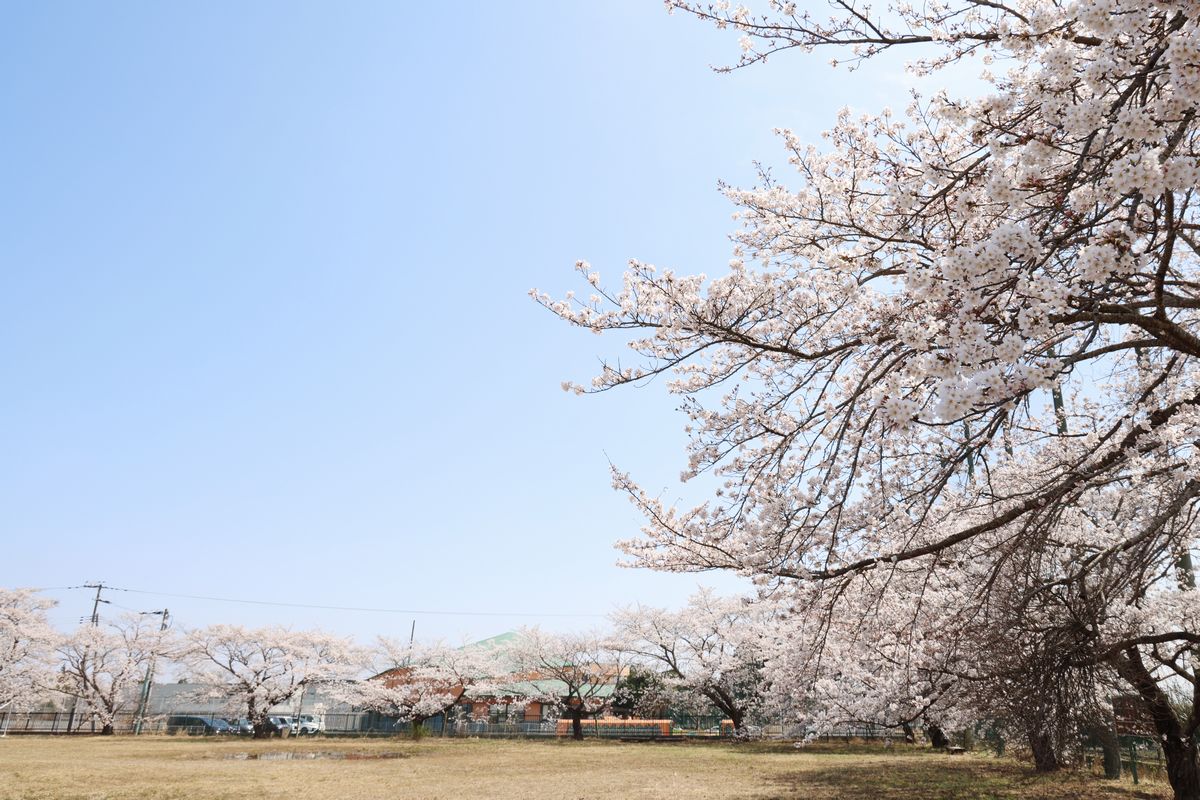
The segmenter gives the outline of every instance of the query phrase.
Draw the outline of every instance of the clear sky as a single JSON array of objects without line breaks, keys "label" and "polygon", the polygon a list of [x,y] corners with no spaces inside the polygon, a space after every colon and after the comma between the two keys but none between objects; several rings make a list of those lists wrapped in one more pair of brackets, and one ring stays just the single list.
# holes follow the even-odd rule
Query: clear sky
[{"label": "clear sky", "polygon": [[[624,603],[679,604],[700,583],[735,589],[728,576],[667,575],[618,568],[612,542],[637,531],[637,512],[609,488],[607,458],[672,497],[684,459],[683,421],[663,387],[580,399],[559,390],[561,380],[590,378],[598,357],[619,345],[564,326],[526,297],[532,286],[558,294],[579,286],[571,267],[581,257],[613,280],[631,256],[685,271],[719,272],[729,259],[730,207],[716,191],[716,180],[750,183],[753,160],[783,161],[772,127],[789,126],[815,141],[844,103],[868,110],[905,105],[904,78],[893,63],[854,74],[824,66],[829,55],[777,57],[770,65],[721,77],[707,68],[736,58],[737,36],[664,11],[656,0],[608,0],[602,3],[6,3],[0,31],[0,425],[0,586],[68,587],[95,580],[150,591],[320,605],[473,612],[578,613],[578,617],[416,615],[418,637],[482,637],[523,624],[579,629]],[[358,637],[407,634],[413,615],[316,610],[111,592],[114,604],[139,611],[170,606],[179,626],[228,622],[320,626]],[[57,588],[56,622],[65,627],[91,611],[88,591]]]}]

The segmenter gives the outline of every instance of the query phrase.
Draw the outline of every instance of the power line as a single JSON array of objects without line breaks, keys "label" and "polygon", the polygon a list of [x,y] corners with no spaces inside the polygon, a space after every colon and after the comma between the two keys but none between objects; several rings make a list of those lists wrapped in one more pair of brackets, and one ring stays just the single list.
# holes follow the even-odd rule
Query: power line
[{"label": "power line", "polygon": [[122,610],[136,614],[150,613],[148,612],[144,612],[138,608],[122,605],[113,601],[108,601],[109,604],[114,607]]},{"label": "power line", "polygon": [[370,607],[342,606],[233,598],[179,593],[163,592],[105,585],[105,590],[157,596],[242,604],[322,610],[401,614],[452,616],[523,617],[556,617],[567,618],[590,617],[600,618],[607,615],[594,613],[538,612],[479,611],[427,610]]}]

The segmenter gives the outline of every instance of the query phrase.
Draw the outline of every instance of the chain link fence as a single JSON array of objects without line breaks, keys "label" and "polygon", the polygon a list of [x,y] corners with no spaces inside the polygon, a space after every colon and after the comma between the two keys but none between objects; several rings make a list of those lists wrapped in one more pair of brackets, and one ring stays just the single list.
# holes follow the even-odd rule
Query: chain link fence
[{"label": "chain link fence", "polygon": [[[136,712],[118,713],[112,721],[115,734],[172,735],[250,735],[248,722],[214,713],[200,713],[184,709],[176,713],[147,715],[140,723]],[[271,719],[291,724],[288,735],[359,736],[414,736],[413,722],[368,711],[352,711],[302,715],[306,721],[303,725],[294,722],[294,715],[273,715]],[[527,721],[517,719],[451,718],[449,722],[439,715],[421,723],[418,736],[442,737],[513,738],[553,738],[571,734],[568,726],[565,734],[557,719]],[[0,735],[44,735],[99,734],[103,726],[97,717],[87,712],[55,711],[0,711]],[[589,719],[584,722],[584,735],[618,738],[728,737],[732,730],[718,718],[699,717],[685,720],[698,727],[683,727],[676,722],[667,733],[636,724],[596,726]]]}]

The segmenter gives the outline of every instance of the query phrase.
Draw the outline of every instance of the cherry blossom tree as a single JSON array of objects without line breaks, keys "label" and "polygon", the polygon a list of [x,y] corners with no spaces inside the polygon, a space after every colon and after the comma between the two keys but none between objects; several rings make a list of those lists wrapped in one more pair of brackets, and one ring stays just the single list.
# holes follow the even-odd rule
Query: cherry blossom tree
[{"label": "cherry blossom tree", "polygon": [[272,707],[292,700],[309,685],[318,682],[339,682],[359,676],[367,663],[366,655],[348,640],[319,631],[293,631],[280,627],[253,629],[230,625],[214,625],[186,633],[181,660],[191,667],[194,681],[206,687],[203,691],[207,698],[224,700],[232,714],[243,715],[253,724],[255,738],[266,738],[271,732],[268,716]]},{"label": "cherry blossom tree", "polygon": [[51,669],[54,647],[59,636],[48,623],[46,612],[55,604],[52,600],[39,596],[35,591],[26,589],[0,589],[0,712],[22,706],[40,694],[51,681]]},{"label": "cherry blossom tree", "polygon": [[60,660],[60,669],[55,689],[86,704],[87,713],[101,725],[101,734],[108,735],[114,734],[114,722],[117,714],[136,703],[138,687],[151,660],[168,652],[171,647],[171,632],[160,630],[160,626],[143,615],[132,614],[101,625],[84,625],[58,643],[57,650]]},{"label": "cherry blossom tree", "polygon": [[508,659],[511,671],[506,682],[499,684],[498,691],[502,694],[553,705],[572,722],[572,737],[578,740],[583,738],[582,721],[584,717],[596,718],[610,708],[627,668],[626,648],[617,639],[597,633],[554,634],[535,628],[521,629],[517,638],[506,650],[504,657]]},{"label": "cherry blossom tree", "polygon": [[480,644],[453,647],[441,642],[417,645],[381,637],[378,648],[386,666],[373,679],[340,683],[334,693],[354,706],[379,712],[411,723],[415,735],[425,721],[440,714],[446,714],[459,703],[493,694],[499,676],[503,675],[507,667],[495,648]]},{"label": "cherry blossom tree", "polygon": [[536,298],[565,321],[593,331],[630,333],[635,364],[605,363],[591,383],[566,388],[595,393],[669,374],[668,389],[684,398],[691,437],[685,479],[712,473],[721,485],[707,502],[675,508],[616,468],[613,481],[645,514],[644,537],[622,543],[637,564],[670,570],[730,569],[753,578],[763,591],[794,592],[797,607],[823,610],[834,623],[854,619],[837,598],[899,618],[926,594],[892,590],[900,570],[926,574],[934,590],[955,593],[938,604],[965,617],[990,612],[998,593],[1014,591],[1013,569],[1025,574],[1024,595],[1007,598],[1005,613],[1040,609],[1061,625],[1056,658],[1110,665],[1144,701],[1161,737],[1176,798],[1200,799],[1196,743],[1200,710],[1172,713],[1162,683],[1167,673],[1196,685],[1192,651],[1200,641],[1189,578],[1200,484],[1200,275],[1195,192],[1200,176],[1196,115],[1200,99],[1200,19],[1193,4],[1182,0],[957,0],[936,6],[897,3],[880,10],[852,0],[834,0],[832,16],[819,16],[782,1],[757,14],[737,5],[670,0],[668,6],[741,32],[739,69],[788,50],[828,49],[852,63],[901,47],[913,53],[918,74],[982,63],[987,90],[981,97],[914,96],[902,113],[840,114],[821,149],[779,132],[796,178],[787,186],[765,168],[753,188],[723,187],[741,217],[728,267],[712,279],[630,262],[619,287],[608,288],[586,262],[578,265],[590,295]]},{"label": "cherry blossom tree", "polygon": [[620,718],[661,719],[673,710],[700,716],[711,713],[711,705],[707,699],[693,693],[681,690],[676,686],[674,678],[669,672],[656,669],[653,661],[639,663],[635,660],[630,664],[619,688],[615,691],[610,706],[611,712]]},{"label": "cherry blossom tree", "polygon": [[762,684],[761,668],[764,655],[764,607],[749,605],[740,598],[723,598],[703,588],[679,612],[641,606],[615,613],[613,620],[618,637],[625,642],[630,654],[655,666],[665,674],[673,688],[703,697],[733,722],[735,735],[741,735],[749,712],[758,702]]},{"label": "cherry blossom tree", "polygon": [[[961,574],[949,571],[932,573],[907,565],[900,565],[886,574],[872,574],[843,586],[841,592],[828,592],[823,584],[807,584],[780,594],[781,608],[775,613],[770,636],[763,636],[764,677],[773,695],[787,696],[793,717],[815,735],[859,725],[901,729],[907,742],[915,741],[915,729],[922,725],[934,746],[946,744],[943,732],[962,728],[968,721],[962,700],[963,678],[973,664],[973,651],[965,648],[957,602],[962,595]],[[889,582],[884,602],[875,579]]]}]

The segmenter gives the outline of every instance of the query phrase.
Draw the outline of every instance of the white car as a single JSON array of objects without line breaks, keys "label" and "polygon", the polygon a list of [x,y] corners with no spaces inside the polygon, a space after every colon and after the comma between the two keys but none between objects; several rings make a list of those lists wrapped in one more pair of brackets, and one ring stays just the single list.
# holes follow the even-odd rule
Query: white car
[{"label": "white car", "polygon": [[295,732],[301,735],[314,735],[322,732],[322,726],[320,718],[316,715],[304,714],[299,717],[298,722],[293,718],[296,728]]}]

